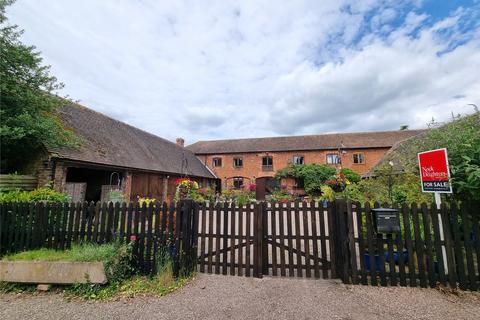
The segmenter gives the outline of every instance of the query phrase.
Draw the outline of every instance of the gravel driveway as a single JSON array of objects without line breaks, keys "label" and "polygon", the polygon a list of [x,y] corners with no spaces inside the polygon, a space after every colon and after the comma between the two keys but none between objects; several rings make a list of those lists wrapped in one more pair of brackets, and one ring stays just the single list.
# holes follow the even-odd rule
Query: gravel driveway
[{"label": "gravel driveway", "polygon": [[381,288],[365,286],[347,286],[334,281],[320,280],[309,280],[267,277],[262,279],[240,277],[199,274],[195,280],[180,290],[162,298],[142,297],[122,301],[100,302],[90,302],[79,300],[68,301],[59,294],[47,293],[17,296],[12,294],[0,295],[0,319],[190,319],[383,319],[479,319],[480,311],[480,294],[476,293],[446,294],[434,289],[402,288]]}]

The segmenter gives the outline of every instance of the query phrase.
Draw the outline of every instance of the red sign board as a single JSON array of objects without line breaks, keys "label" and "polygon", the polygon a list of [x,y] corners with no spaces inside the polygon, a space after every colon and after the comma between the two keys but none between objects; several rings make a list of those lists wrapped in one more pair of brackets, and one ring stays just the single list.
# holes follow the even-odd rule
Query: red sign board
[{"label": "red sign board", "polygon": [[448,163],[447,150],[444,148],[419,153],[418,156],[422,186],[422,191],[425,192],[451,193],[452,191],[450,183],[450,176]]}]

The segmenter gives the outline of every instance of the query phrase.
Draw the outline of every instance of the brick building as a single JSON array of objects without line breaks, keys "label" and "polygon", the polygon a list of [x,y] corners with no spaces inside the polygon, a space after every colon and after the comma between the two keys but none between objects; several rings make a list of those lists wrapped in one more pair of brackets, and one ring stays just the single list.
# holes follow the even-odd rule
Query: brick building
[{"label": "brick building", "polygon": [[[423,130],[404,130],[400,131],[367,132],[280,137],[205,141],[200,141],[187,146],[221,181],[222,188],[240,187],[249,183],[256,183],[260,194],[267,192],[276,187],[279,182],[273,178],[277,170],[284,168],[292,164],[326,164],[339,168],[350,168],[361,174],[367,173],[385,154],[395,143],[419,134]],[[295,183],[290,181],[288,186],[295,190]]]},{"label": "brick building", "polygon": [[53,183],[53,187],[57,190],[71,194],[74,201],[95,201],[104,200],[112,190],[117,190],[122,192],[126,200],[133,200],[139,197],[155,198],[159,201],[168,201],[173,199],[175,192],[175,179],[187,176],[203,185],[212,184],[217,180],[210,170],[202,164],[194,154],[183,147],[183,141],[178,140],[177,144],[121,122],[82,106],[76,104],[63,107],[59,110],[59,116],[65,127],[71,129],[81,140],[80,148],[47,148],[29,162],[27,172],[37,176],[39,186]]}]

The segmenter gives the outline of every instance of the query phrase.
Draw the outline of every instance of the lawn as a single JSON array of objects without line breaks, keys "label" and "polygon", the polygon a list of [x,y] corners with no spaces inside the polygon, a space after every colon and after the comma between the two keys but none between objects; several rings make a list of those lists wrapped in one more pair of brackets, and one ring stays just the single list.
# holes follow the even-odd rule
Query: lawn
[{"label": "lawn", "polygon": [[114,256],[118,248],[113,244],[105,244],[101,245],[91,244],[74,244],[70,250],[65,250],[63,251],[44,248],[40,249],[21,252],[5,256],[1,259],[8,261],[60,261],[83,262],[105,261]]}]

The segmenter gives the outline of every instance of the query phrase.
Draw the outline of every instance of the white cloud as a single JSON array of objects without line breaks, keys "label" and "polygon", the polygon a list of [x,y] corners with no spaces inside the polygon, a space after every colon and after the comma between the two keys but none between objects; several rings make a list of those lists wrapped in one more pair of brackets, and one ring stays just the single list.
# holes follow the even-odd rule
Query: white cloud
[{"label": "white cloud", "polygon": [[[411,128],[422,127],[431,119],[445,120],[453,113],[472,112],[472,107],[467,103],[478,103],[480,99],[480,84],[477,73],[480,69],[480,53],[478,41],[472,41],[453,50],[440,55],[449,45],[449,41],[436,38],[435,32],[441,24],[443,29],[448,23],[440,22],[432,27],[422,29],[418,38],[408,37],[414,19],[410,19],[405,25],[385,40],[376,38],[358,49],[346,50],[342,52],[342,63],[328,63],[319,68],[307,63],[301,65],[291,72],[282,76],[278,82],[272,102],[274,106],[272,114],[280,115],[271,119],[271,124],[286,134],[322,131],[339,131],[395,129],[402,124],[408,124]],[[449,17],[449,21],[459,17]],[[281,119],[289,119],[288,123]]]},{"label": "white cloud", "polygon": [[[401,124],[409,124],[413,127],[421,126],[433,116],[437,118],[447,117],[451,111],[464,111],[468,102],[480,104],[478,72],[480,66],[478,24],[468,36],[455,24],[468,10],[459,10],[451,17],[430,25],[424,25],[429,15],[414,12],[414,5],[401,27],[394,24],[401,11],[396,1],[287,1],[221,1],[197,2],[162,1],[73,1],[23,0],[15,3],[8,11],[9,19],[25,29],[24,42],[37,45],[54,74],[66,84],[64,92],[92,108],[169,139],[184,135],[188,143],[201,139],[360,130],[395,129]],[[451,51],[452,38],[463,38],[465,43]],[[419,29],[418,37],[412,37],[411,32]],[[452,31],[446,35],[438,35],[446,30]]]}]

